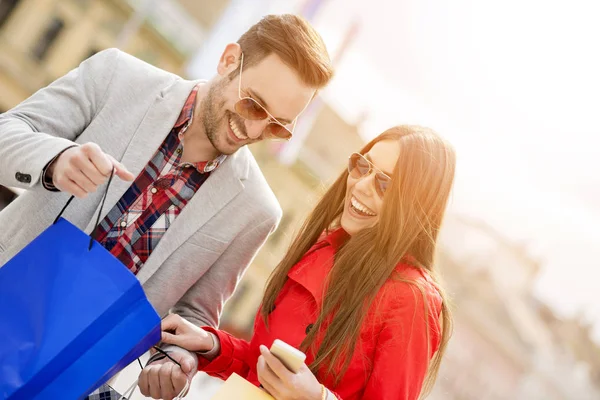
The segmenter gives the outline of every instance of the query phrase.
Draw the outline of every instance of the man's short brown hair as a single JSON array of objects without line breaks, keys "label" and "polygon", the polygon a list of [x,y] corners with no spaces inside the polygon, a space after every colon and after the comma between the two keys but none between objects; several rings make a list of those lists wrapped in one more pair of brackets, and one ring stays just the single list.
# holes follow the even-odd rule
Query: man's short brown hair
[{"label": "man's short brown hair", "polygon": [[271,54],[276,54],[287,65],[296,71],[304,83],[309,86],[318,89],[325,87],[333,75],[333,70],[330,58],[325,45],[321,37],[313,27],[302,17],[291,14],[267,15],[254,25],[239,38],[238,42],[244,54],[244,63],[246,68],[256,64]]}]

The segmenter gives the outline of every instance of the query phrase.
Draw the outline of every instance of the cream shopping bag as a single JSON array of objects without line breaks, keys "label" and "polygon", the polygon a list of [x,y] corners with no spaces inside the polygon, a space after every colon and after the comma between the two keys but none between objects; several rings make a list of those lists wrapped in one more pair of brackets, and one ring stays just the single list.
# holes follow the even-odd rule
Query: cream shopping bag
[{"label": "cream shopping bag", "polygon": [[211,399],[212,400],[274,400],[274,398],[259,388],[247,381],[237,374],[233,373],[225,382]]}]

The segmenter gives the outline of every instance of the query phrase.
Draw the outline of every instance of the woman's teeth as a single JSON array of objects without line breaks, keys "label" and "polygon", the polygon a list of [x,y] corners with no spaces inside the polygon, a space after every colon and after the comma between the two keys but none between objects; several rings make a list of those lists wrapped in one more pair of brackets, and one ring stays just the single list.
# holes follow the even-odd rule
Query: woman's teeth
[{"label": "woman's teeth", "polygon": [[238,139],[243,140],[247,139],[247,137],[241,133],[241,131],[231,118],[229,121],[229,124],[231,128],[231,129],[234,134]]},{"label": "woman's teeth", "polygon": [[351,206],[355,212],[356,212],[360,215],[369,216],[375,216],[376,214],[361,203],[354,197],[352,197],[351,200]]}]

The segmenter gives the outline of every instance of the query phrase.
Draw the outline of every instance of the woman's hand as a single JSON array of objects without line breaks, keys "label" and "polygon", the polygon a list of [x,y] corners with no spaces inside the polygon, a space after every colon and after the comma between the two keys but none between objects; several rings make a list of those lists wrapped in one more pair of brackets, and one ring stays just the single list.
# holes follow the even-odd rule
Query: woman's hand
[{"label": "woman's hand", "polygon": [[214,346],[213,338],[209,333],[198,327],[176,314],[171,314],[161,321],[161,327],[162,332],[161,339],[162,343],[171,344],[181,347],[192,352],[204,352],[212,350]]},{"label": "woman's hand", "polygon": [[314,375],[304,363],[297,373],[290,372],[264,345],[260,346],[261,355],[258,360],[257,367],[257,372],[258,378],[263,387],[277,400],[321,400],[321,385]]}]

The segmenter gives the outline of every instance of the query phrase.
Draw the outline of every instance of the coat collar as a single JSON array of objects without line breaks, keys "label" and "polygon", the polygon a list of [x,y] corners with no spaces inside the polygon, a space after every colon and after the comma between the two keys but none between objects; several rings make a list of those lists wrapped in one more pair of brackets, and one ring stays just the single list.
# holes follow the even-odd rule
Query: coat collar
[{"label": "coat collar", "polygon": [[[307,289],[312,295],[316,301],[319,309],[321,308],[324,298],[325,281],[333,265],[336,253],[341,247],[350,237],[342,228],[324,233],[305,255],[288,273],[288,277]],[[414,257],[408,255],[396,266],[395,271],[410,279],[423,279],[434,287],[438,286],[424,269],[416,267],[417,263]]]},{"label": "coat collar", "polygon": [[288,273],[288,277],[307,289],[312,295],[320,308],[323,302],[324,294],[324,283],[330,270],[333,266],[335,254],[344,243],[348,240],[349,236],[342,228],[323,234],[317,242],[294,267],[292,267]]}]

